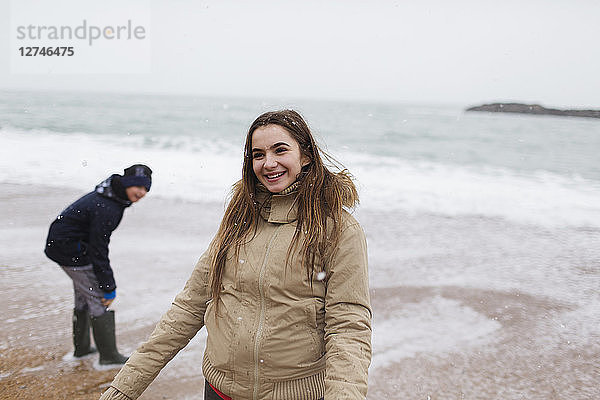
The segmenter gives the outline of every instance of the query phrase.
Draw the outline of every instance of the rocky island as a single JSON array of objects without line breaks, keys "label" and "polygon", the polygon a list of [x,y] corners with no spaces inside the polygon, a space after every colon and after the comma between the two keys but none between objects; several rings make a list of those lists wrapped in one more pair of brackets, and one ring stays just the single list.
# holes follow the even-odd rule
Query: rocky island
[{"label": "rocky island", "polygon": [[533,114],[540,115],[548,115],[593,118],[600,118],[600,110],[581,110],[569,109],[565,110],[546,108],[540,105],[534,104],[508,103],[492,103],[468,108],[466,111],[500,112]]}]

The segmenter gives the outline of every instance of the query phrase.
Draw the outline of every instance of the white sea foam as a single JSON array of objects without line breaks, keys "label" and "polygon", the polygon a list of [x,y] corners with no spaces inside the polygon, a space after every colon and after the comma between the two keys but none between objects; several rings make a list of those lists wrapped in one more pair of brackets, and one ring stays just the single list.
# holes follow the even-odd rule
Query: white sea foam
[{"label": "white sea foam", "polygon": [[34,367],[27,367],[23,368],[20,372],[22,373],[26,373],[42,371],[44,368],[43,364],[42,366]]},{"label": "white sea foam", "polygon": [[[431,213],[454,216],[461,215],[476,215],[505,218],[518,222],[554,226],[583,226],[600,227],[600,183],[576,176],[566,176],[544,171],[520,172],[498,167],[485,167],[477,169],[473,166],[443,164],[427,161],[410,161],[341,149],[336,155],[357,177],[363,207],[368,209],[399,210],[411,213]],[[122,168],[132,163],[141,162],[150,165],[154,169],[152,194],[156,196],[203,201],[224,201],[233,183],[241,177],[241,143],[232,143],[228,138],[210,139],[203,137],[165,137],[151,138],[84,134],[64,134],[47,131],[25,131],[5,127],[0,130],[0,182],[37,184],[72,187],[83,191],[90,190],[109,173],[120,173]]]},{"label": "white sea foam", "polygon": [[423,212],[453,216],[464,215],[476,215],[506,218],[516,222],[531,223],[549,226],[583,226],[600,227],[600,184],[576,176],[568,177],[544,171],[521,173],[502,168],[486,167],[479,170],[473,167],[442,164],[422,161],[418,162],[381,157],[376,161],[370,156],[355,154],[346,154],[346,166],[354,173],[361,187],[361,204],[369,208],[384,210],[401,210],[411,213]]},{"label": "white sea foam", "polygon": [[375,315],[373,334],[373,355],[372,368],[377,369],[394,363],[404,358],[412,357],[419,353],[445,353],[464,350],[465,347],[481,345],[494,339],[495,333],[501,326],[497,321],[492,320],[457,301],[437,296],[418,303],[407,304],[395,312],[393,317],[379,321]]},{"label": "white sea foam", "polygon": [[99,371],[118,370],[124,365],[122,364],[111,364],[101,365],[97,359],[92,365],[95,370]]},{"label": "white sea foam", "polygon": [[240,146],[236,146],[234,150],[225,150],[226,146],[231,147],[224,142],[221,147],[215,146],[214,142],[199,139],[184,146],[182,141],[178,141],[176,146],[169,146],[163,141],[144,143],[144,139],[112,136],[108,135],[103,136],[86,134],[63,134],[47,131],[23,131],[12,129],[1,129],[0,134],[0,181],[10,183],[38,184],[70,187],[84,191],[93,189],[95,185],[112,173],[122,173],[121,169],[133,163],[146,163],[154,170],[152,194],[169,198],[186,198],[191,200],[212,201],[223,201],[231,185],[239,178],[241,167]]}]

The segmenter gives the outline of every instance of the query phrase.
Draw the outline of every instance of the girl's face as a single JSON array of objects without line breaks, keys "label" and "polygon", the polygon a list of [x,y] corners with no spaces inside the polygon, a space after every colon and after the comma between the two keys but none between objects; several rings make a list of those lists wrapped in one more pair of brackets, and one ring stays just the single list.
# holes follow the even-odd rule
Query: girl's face
[{"label": "girl's face", "polygon": [[298,142],[290,135],[286,129],[278,125],[270,124],[256,129],[252,134],[252,162],[253,170],[258,180],[272,193],[277,193],[282,191],[294,183],[302,167],[309,164],[309,159],[302,155]]}]

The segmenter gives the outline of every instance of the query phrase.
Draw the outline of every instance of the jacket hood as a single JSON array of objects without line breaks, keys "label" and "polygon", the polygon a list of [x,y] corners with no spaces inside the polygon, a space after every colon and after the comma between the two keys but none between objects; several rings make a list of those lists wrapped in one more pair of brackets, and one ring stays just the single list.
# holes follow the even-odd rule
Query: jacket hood
[{"label": "jacket hood", "polygon": [[95,187],[95,192],[99,194],[104,197],[111,199],[126,207],[131,206],[132,202],[118,194],[118,190],[115,190],[115,186],[120,186],[120,180],[119,182],[120,175],[114,174],[109,177],[100,183]]}]

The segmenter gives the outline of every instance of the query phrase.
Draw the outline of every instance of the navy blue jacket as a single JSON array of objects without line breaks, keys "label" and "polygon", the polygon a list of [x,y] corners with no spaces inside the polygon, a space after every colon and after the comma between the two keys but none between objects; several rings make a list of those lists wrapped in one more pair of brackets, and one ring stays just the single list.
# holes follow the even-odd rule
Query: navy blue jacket
[{"label": "navy blue jacket", "polygon": [[92,264],[101,289],[105,292],[111,292],[116,289],[116,285],[108,254],[108,247],[112,233],[120,223],[125,208],[132,204],[126,197],[125,190],[120,183],[120,175],[113,175],[97,186],[95,191],[87,194],[68,206],[51,224],[46,242],[45,253],[48,257],[62,266],[80,266]]}]

